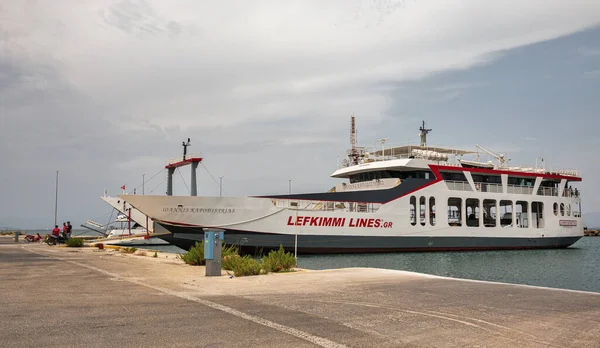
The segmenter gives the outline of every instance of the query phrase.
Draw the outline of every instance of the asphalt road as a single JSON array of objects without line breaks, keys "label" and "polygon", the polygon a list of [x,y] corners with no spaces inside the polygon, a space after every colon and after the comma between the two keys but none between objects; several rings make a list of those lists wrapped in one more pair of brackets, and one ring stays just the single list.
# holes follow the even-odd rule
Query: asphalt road
[{"label": "asphalt road", "polygon": [[192,266],[155,262],[150,258],[109,256],[89,250],[18,244],[7,238],[0,238],[0,347],[288,347],[594,347],[600,347],[600,294],[455,280],[354,269],[331,272],[315,272],[230,279],[226,276],[215,279],[204,277]]}]

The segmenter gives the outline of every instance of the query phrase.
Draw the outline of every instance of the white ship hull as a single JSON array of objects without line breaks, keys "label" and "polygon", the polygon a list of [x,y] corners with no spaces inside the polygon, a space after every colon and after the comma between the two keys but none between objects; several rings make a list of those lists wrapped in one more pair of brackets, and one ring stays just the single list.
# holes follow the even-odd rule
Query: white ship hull
[{"label": "white ship hull", "polygon": [[[441,179],[437,171],[437,179],[409,179],[391,188],[375,190],[262,197],[198,197],[176,196],[127,196],[129,203],[175,234],[202,233],[202,228],[211,227],[225,230],[225,242],[249,248],[265,249],[276,248],[280,245],[293,250],[297,238],[298,252],[318,253],[445,250],[473,250],[551,248],[570,246],[583,236],[583,225],[580,214],[552,214],[552,207],[556,204],[576,205],[580,198],[565,197],[561,194],[547,196],[537,195],[537,186],[513,194],[506,184],[495,185],[498,192],[480,192],[481,188],[471,182],[464,184],[471,186],[470,190],[458,190]],[[539,213],[528,211],[512,218],[508,225],[499,214],[485,221],[482,215],[472,223],[464,214],[456,221],[447,213],[449,198],[465,200],[526,202],[544,207]],[[418,223],[411,214],[411,200],[422,197],[428,202],[433,196],[438,217],[429,209],[423,210]],[[356,201],[369,202],[360,205]]]}]

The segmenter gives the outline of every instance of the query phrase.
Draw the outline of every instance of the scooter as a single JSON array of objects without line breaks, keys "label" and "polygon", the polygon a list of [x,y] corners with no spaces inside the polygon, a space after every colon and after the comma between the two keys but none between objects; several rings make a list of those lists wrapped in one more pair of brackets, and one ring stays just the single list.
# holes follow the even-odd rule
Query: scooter
[{"label": "scooter", "polygon": [[26,243],[37,242],[42,242],[43,238],[38,232],[36,236],[30,235],[26,235],[24,239],[25,244]]},{"label": "scooter", "polygon": [[45,242],[49,245],[55,245],[61,243],[63,243],[64,244],[68,238],[63,237],[65,236],[60,235],[57,237],[53,235],[49,234],[48,234],[45,239]]}]

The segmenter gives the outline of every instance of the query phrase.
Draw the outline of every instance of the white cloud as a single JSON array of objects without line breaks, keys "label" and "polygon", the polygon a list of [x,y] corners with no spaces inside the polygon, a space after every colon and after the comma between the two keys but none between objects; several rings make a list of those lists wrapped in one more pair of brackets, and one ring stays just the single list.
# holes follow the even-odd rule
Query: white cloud
[{"label": "white cloud", "polygon": [[[180,153],[179,142],[192,134],[193,150],[206,151],[211,171],[227,177],[228,190],[234,194],[260,194],[270,192],[276,180],[283,194],[287,189],[287,177],[295,175],[294,189],[321,187],[348,141],[348,117],[353,113],[359,117],[359,139],[378,139],[367,125],[384,121],[399,82],[416,80],[453,69],[466,69],[494,61],[506,50],[571,34],[599,23],[600,2],[582,0],[569,2],[555,1],[453,2],[441,1],[254,1],[204,2],[147,0],[49,1],[4,0],[0,7],[0,156],[17,167],[14,171],[0,171],[0,181],[14,183],[3,197],[12,197],[10,202],[1,202],[7,215],[28,214],[14,209],[22,205],[52,216],[53,168],[73,172],[72,192],[60,197],[69,197],[73,213],[94,207],[78,203],[81,197],[96,197],[105,188],[140,181],[141,173],[160,169],[166,159]],[[427,91],[447,101],[467,95],[465,91],[486,85],[482,82],[446,85]],[[397,123],[420,122],[422,115],[406,112]],[[39,201],[38,196],[49,197],[48,204]],[[506,143],[499,147],[519,152]],[[31,193],[20,190],[31,183]]]},{"label": "white cloud", "polygon": [[134,117],[133,124],[145,120],[160,126],[226,126],[257,117],[276,119],[294,117],[309,112],[317,112],[325,117],[346,118],[351,110],[376,120],[386,107],[385,91],[370,88],[381,81],[415,79],[449,69],[464,69],[493,59],[490,53],[553,38],[586,28],[598,22],[599,3],[587,1],[566,4],[558,1],[496,2],[482,6],[476,1],[453,3],[434,1],[332,2],[301,1],[292,3],[268,2],[205,3],[146,1],[131,0],[105,1],[93,3],[15,2],[8,6],[3,19],[11,18],[5,30],[10,37],[2,49],[12,55],[50,64],[80,91],[97,102]]},{"label": "white cloud", "polygon": [[581,47],[581,48],[578,49],[578,51],[581,55],[586,56],[594,57],[595,56],[600,56],[600,48]]},{"label": "white cloud", "polygon": [[591,70],[593,71],[588,71],[583,73],[584,77],[589,78],[595,78],[600,77],[600,70]]}]

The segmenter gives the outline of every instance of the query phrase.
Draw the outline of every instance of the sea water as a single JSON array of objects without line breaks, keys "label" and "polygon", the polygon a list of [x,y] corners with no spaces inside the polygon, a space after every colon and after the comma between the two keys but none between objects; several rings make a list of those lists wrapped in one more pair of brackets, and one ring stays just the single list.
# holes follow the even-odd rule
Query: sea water
[{"label": "sea water", "polygon": [[589,291],[600,292],[600,237],[584,237],[570,247],[563,249],[520,250],[450,252],[428,252],[320,255],[298,255],[298,267],[310,269],[327,269],[353,267],[370,267],[409,271],[449,277],[500,282]]}]

